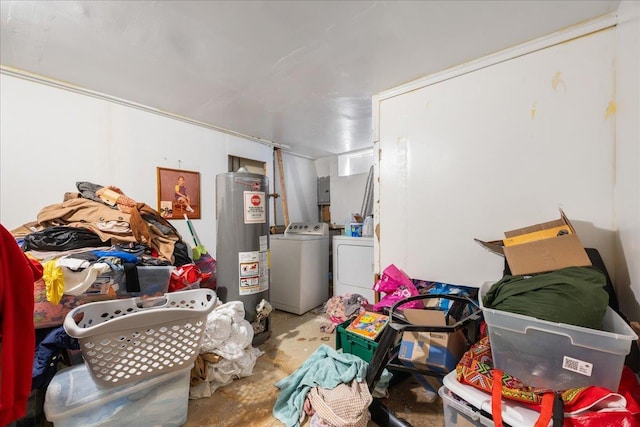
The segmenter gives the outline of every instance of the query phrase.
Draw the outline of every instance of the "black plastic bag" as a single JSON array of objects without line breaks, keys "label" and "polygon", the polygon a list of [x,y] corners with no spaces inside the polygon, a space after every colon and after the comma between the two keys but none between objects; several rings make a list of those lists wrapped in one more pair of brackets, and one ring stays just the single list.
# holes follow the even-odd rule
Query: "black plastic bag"
[{"label": "black plastic bag", "polygon": [[33,250],[40,251],[64,251],[81,248],[110,246],[110,242],[103,242],[97,234],[87,229],[75,227],[61,226],[48,227],[41,231],[31,233],[25,236],[22,246],[23,251]]}]

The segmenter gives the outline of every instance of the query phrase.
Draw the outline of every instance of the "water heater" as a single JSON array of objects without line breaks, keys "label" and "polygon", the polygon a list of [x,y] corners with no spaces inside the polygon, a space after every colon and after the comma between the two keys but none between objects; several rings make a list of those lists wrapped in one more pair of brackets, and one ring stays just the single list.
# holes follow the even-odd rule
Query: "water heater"
[{"label": "water heater", "polygon": [[[216,257],[217,263],[217,295],[224,302],[239,300],[243,302],[246,320],[254,322],[257,316],[256,307],[263,299],[269,301],[269,250],[268,177],[259,174],[234,172],[216,175],[216,201],[217,235]],[[267,317],[265,330],[254,336],[253,344],[258,345],[270,336],[270,321]]]}]

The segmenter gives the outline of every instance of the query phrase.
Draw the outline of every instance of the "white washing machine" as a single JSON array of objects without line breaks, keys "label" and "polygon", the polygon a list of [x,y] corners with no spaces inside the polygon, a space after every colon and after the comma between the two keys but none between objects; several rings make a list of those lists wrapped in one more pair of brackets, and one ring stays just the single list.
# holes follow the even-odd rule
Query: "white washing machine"
[{"label": "white washing machine", "polygon": [[329,279],[329,229],[328,224],[319,222],[303,223],[292,223],[285,229],[284,234],[270,235],[271,268],[270,272],[271,280],[269,301],[274,308],[299,315],[325,303],[328,299]]},{"label": "white washing machine", "polygon": [[375,300],[375,292],[373,291],[374,279],[374,258],[373,237],[354,237],[341,235],[333,237],[333,295],[359,294],[367,298],[368,302],[373,304]]}]

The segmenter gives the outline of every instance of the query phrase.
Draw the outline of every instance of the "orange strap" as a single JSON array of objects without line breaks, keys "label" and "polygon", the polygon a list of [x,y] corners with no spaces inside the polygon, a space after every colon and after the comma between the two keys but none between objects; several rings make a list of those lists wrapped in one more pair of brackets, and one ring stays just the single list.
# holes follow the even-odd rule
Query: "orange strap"
[{"label": "orange strap", "polygon": [[[503,427],[502,413],[501,409],[502,387],[502,372],[497,369],[492,369],[492,397],[491,402],[492,416],[494,423],[495,427]],[[537,425],[534,427],[538,427]]]},{"label": "orange strap", "polygon": [[535,427],[547,427],[552,418],[553,412],[553,408],[555,396],[553,392],[548,392],[543,395],[542,399],[541,408],[541,412],[539,417],[534,426]]}]

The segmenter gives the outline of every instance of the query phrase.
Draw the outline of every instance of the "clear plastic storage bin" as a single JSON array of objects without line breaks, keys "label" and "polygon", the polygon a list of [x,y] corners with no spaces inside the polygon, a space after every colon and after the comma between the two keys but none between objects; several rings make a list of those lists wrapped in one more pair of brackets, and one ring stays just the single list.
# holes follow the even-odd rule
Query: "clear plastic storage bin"
[{"label": "clear plastic storage bin", "polygon": [[105,388],[95,384],[84,363],[58,371],[46,390],[44,407],[45,417],[57,427],[125,426],[182,426],[187,420],[190,377],[190,368],[151,377],[132,383],[113,388]]},{"label": "clear plastic storage bin", "polygon": [[171,273],[175,268],[174,266],[137,266],[137,273],[140,286],[140,292],[127,292],[125,285],[118,290],[118,296],[123,297],[161,296],[168,291]]},{"label": "clear plastic storage bin", "polygon": [[441,397],[443,404],[444,419],[445,427],[450,427],[485,426],[495,426],[492,418],[487,417],[481,413],[480,409],[474,407],[469,404],[452,393],[443,385],[438,391],[439,396]]},{"label": "clear plastic storage bin", "polygon": [[558,390],[594,385],[617,391],[619,384],[626,355],[630,352],[631,343],[638,338],[628,324],[614,311],[608,306],[603,322],[603,330],[598,330],[560,323],[550,322],[527,316],[484,307],[481,301],[493,283],[484,283],[479,291],[479,297],[485,320],[488,327],[494,366],[499,369],[521,380],[527,385]]}]

